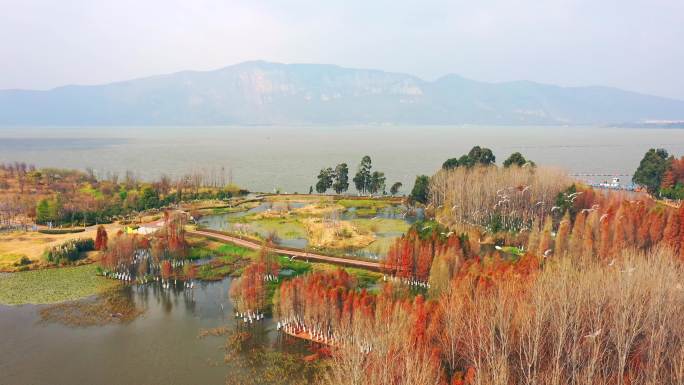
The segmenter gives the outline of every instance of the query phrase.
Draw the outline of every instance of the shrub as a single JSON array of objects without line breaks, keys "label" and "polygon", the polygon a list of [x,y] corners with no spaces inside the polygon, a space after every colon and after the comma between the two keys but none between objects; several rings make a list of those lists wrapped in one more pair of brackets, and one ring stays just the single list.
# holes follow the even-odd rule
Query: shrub
[{"label": "shrub", "polygon": [[83,228],[73,228],[69,229],[44,229],[38,230],[39,233],[56,235],[61,234],[78,233],[83,232],[86,230]]},{"label": "shrub", "polygon": [[74,240],[69,240],[57,246],[55,246],[47,250],[45,256],[48,262],[60,264],[70,263],[78,260],[82,258],[82,252],[94,250],[94,241],[91,239],[72,239]]},{"label": "shrub", "polygon": [[30,264],[33,262],[26,256],[22,256],[19,261],[15,262],[14,265],[18,267],[19,266],[25,266]]}]

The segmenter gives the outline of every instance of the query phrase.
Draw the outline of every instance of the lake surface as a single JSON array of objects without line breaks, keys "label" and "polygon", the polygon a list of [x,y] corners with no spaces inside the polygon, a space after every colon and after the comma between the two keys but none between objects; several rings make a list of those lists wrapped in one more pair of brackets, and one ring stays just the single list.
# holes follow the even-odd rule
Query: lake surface
[{"label": "lake surface", "polygon": [[[199,337],[201,330],[225,326],[232,329],[244,326],[233,318],[233,309],[227,294],[231,279],[219,282],[199,283],[194,290],[163,290],[152,284],[141,287],[131,287],[126,293],[138,308],[146,309],[141,316],[129,323],[102,326],[74,327],[52,322],[43,322],[38,311],[45,306],[0,306],[0,381],[3,385],[144,384],[225,384],[227,379],[252,368],[238,365],[239,359],[224,361],[226,353],[226,336]],[[303,352],[303,343],[286,344],[279,338],[272,320],[268,319],[251,328],[257,336],[257,343],[265,348],[282,351]]]},{"label": "lake surface", "polygon": [[681,156],[684,152],[684,130],[581,127],[524,127],[516,126],[494,127],[466,126],[367,126],[287,127],[45,127],[0,128],[0,162],[23,161],[43,166],[83,169],[90,166],[98,173],[133,171],[145,179],[155,178],[164,172],[175,177],[195,170],[218,171],[222,166],[235,182],[253,191],[270,192],[277,188],[285,192],[308,192],[321,168],[347,162],[353,173],[362,156],[371,155],[374,169],[386,172],[388,187],[397,180],[404,184],[403,193],[408,192],[417,174],[433,174],[447,158],[459,156],[476,144],[492,148],[500,164],[512,152],[519,151],[538,164],[560,166],[574,173],[632,174],[644,154],[650,147],[661,147]]}]

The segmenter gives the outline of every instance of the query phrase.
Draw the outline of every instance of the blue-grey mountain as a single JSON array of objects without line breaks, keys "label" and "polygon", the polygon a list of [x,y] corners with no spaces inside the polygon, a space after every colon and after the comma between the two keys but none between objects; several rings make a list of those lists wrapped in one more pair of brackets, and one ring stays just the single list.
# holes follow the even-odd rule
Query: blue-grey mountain
[{"label": "blue-grey mountain", "polygon": [[373,70],[344,68],[332,65],[306,64],[282,64],[257,61],[243,63],[211,71],[188,71],[96,86],[66,86],[44,91],[26,90],[0,90],[0,125],[219,125],[242,124],[476,124],[613,124],[652,121],[684,121],[684,101],[675,100],[604,87],[562,87],[526,81],[491,83],[470,80],[454,75],[448,75],[433,81],[426,81],[411,75]]}]

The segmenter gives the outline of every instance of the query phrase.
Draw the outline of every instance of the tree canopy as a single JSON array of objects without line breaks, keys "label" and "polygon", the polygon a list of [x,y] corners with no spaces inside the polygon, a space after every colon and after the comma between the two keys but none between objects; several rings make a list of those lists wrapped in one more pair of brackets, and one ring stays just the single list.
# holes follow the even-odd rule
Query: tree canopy
[{"label": "tree canopy", "polygon": [[632,181],[637,184],[645,186],[650,193],[654,193],[657,192],[661,185],[663,177],[669,166],[671,159],[665,149],[655,149],[651,148],[646,152],[633,176]]},{"label": "tree canopy", "polygon": [[429,177],[425,175],[421,175],[416,177],[415,183],[410,195],[410,200],[414,202],[419,202],[425,204],[427,203],[429,196]]},{"label": "tree canopy", "polygon": [[360,164],[359,164],[357,172],[353,179],[356,188],[359,193],[365,193],[369,191],[371,180],[371,174],[372,164],[370,156],[366,155],[362,159]]},{"label": "tree canopy", "polygon": [[347,191],[349,186],[348,167],[346,163],[342,163],[337,165],[334,171],[334,182],[332,186],[335,192],[339,194]]},{"label": "tree canopy", "polygon": [[491,149],[478,146],[474,146],[469,152],[468,154],[465,154],[458,158],[450,158],[443,163],[442,168],[446,170],[461,167],[471,167],[478,164],[483,165],[490,165],[495,163],[496,158]]},{"label": "tree canopy", "polygon": [[442,168],[446,170],[455,168],[459,166],[459,159],[457,158],[450,158],[443,163]]},{"label": "tree canopy", "polygon": [[472,161],[473,165],[476,164],[480,164],[487,165],[495,163],[496,159],[492,151],[488,148],[478,146],[474,146],[468,154],[468,158]]},{"label": "tree canopy", "polygon": [[[366,155],[362,159],[353,178],[354,186],[360,194],[376,194],[381,192],[385,195],[386,179],[384,172],[376,171],[372,171],[372,162],[370,156]],[[334,169],[329,167],[320,170],[315,188],[318,193],[323,193],[331,188],[338,194],[345,192],[349,189],[349,168],[347,163],[339,163]],[[310,187],[310,194],[312,189]]]},{"label": "tree canopy", "polygon": [[371,194],[375,194],[379,192],[383,192],[384,194],[385,188],[385,183],[386,179],[383,172],[375,171],[371,174],[370,181],[368,190]]},{"label": "tree canopy", "polygon": [[320,170],[318,177],[318,181],[315,187],[317,192],[321,194],[325,193],[328,189],[332,187],[333,181],[334,172],[332,168],[328,167],[328,168]]},{"label": "tree canopy", "polygon": [[535,163],[533,161],[529,161],[519,152],[513,152],[503,163],[503,167],[507,168],[511,166],[517,166],[522,167],[528,164],[531,166],[535,166]]}]

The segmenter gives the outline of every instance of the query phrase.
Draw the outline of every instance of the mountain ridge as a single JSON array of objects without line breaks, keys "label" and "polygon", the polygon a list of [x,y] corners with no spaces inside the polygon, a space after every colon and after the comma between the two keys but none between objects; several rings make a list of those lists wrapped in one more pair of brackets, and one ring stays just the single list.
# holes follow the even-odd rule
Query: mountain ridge
[{"label": "mountain ridge", "polygon": [[69,125],[74,124],[107,125],[199,125],[268,124],[277,125],[300,124],[537,124],[561,125],[570,124],[611,124],[652,120],[684,120],[684,101],[649,95],[603,86],[565,87],[528,81],[485,82],[468,79],[456,74],[447,74],[429,82],[413,75],[372,69],[347,68],[331,64],[286,64],[263,61],[249,61],[208,71],[182,71],[97,85],[66,85],[47,90],[0,90],[0,125]]}]

